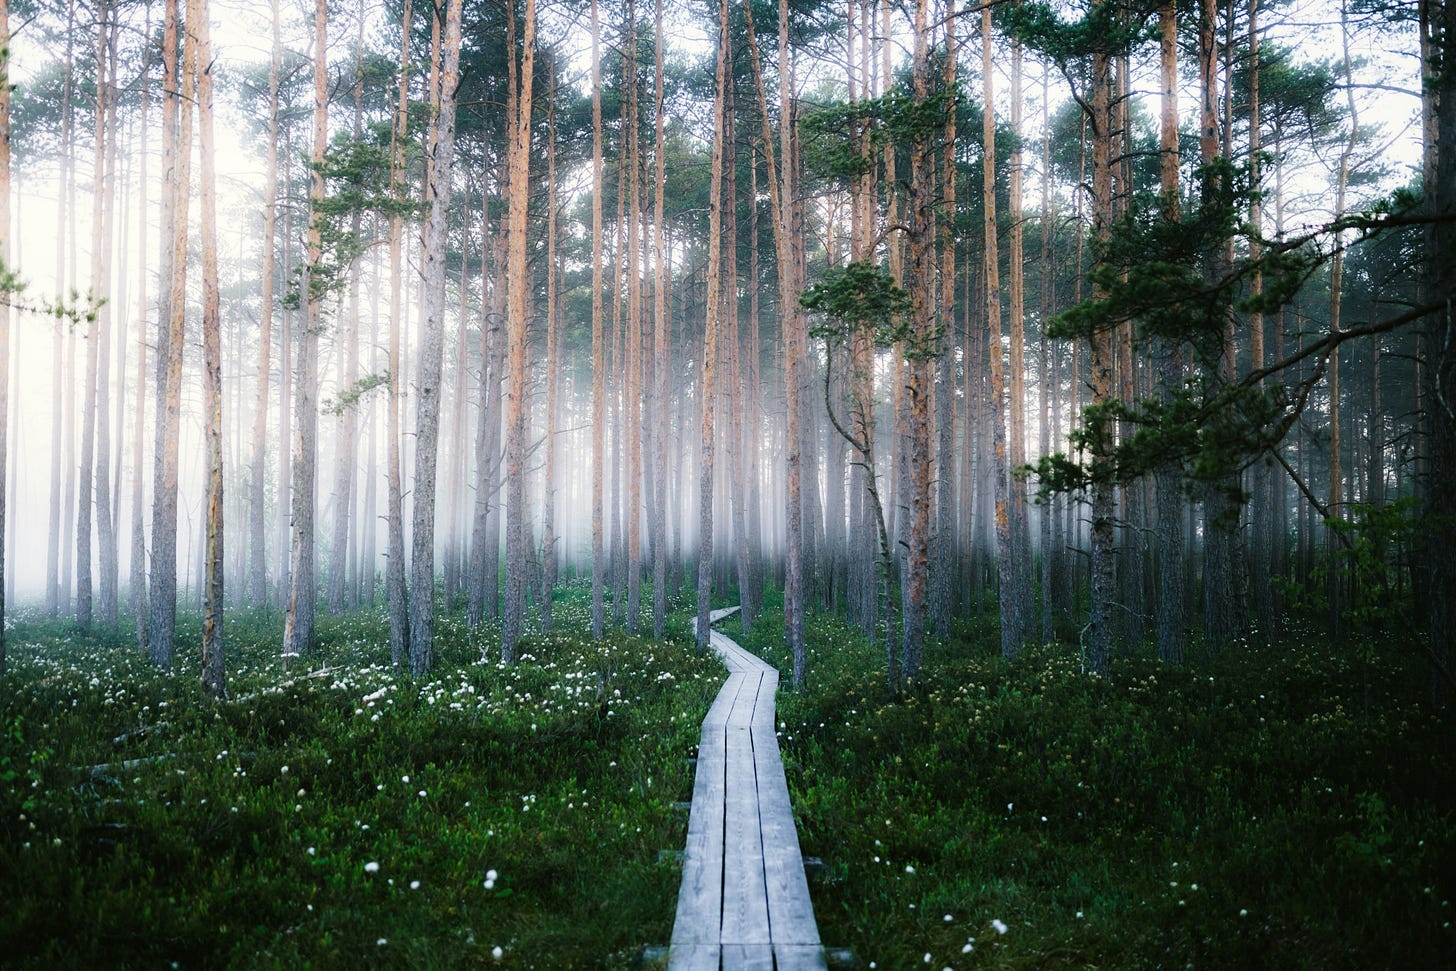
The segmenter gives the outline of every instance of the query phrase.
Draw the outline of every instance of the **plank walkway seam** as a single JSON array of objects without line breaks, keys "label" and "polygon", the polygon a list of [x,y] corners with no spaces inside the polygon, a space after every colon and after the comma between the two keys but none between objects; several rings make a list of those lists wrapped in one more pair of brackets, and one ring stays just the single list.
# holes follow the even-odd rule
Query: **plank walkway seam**
[{"label": "plank walkway seam", "polygon": [[[718,631],[710,631],[710,645],[721,657],[730,673],[703,722],[683,862],[683,873],[668,957],[668,971],[739,971],[745,969],[822,971],[827,966],[812,908],[775,729],[774,706],[779,672]],[[736,607],[712,612],[710,624],[737,611]]]}]

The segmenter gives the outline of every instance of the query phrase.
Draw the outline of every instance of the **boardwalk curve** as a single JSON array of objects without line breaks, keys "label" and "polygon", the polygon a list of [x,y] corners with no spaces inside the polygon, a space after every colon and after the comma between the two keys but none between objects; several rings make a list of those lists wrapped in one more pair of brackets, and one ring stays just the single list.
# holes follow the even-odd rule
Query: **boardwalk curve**
[{"label": "boardwalk curve", "polygon": [[[697,764],[677,911],[668,956],[669,971],[709,971],[825,969],[826,964],[812,908],[775,731],[775,695],[779,673],[720,632],[712,631],[710,642],[731,672],[704,720]],[[713,612],[712,623],[738,610],[729,608]]]}]

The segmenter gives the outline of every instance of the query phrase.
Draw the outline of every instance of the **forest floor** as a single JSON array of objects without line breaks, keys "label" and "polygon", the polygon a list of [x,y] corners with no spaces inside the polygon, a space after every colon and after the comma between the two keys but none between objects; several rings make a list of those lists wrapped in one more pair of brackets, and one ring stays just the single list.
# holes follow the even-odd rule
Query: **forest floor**
[{"label": "forest floor", "polygon": [[[682,849],[699,725],[725,674],[716,657],[694,654],[684,610],[670,617],[668,644],[617,636],[593,646],[584,589],[558,594],[556,634],[528,639],[514,668],[496,665],[498,631],[469,632],[457,613],[440,617],[434,677],[416,682],[388,668],[386,615],[378,610],[320,619],[320,649],[285,673],[277,656],[281,617],[248,612],[228,616],[230,702],[205,707],[193,666],[198,625],[186,621],[177,673],[157,674],[121,633],[88,636],[20,610],[7,633],[12,670],[0,685],[0,966],[357,967],[631,967],[670,935],[679,878],[671,851]],[[1138,652],[1120,654],[1107,680],[1082,676],[1075,647],[1034,648],[1013,666],[1000,661],[991,628],[971,625],[930,648],[923,685],[898,697],[885,690],[881,651],[842,623],[819,617],[810,624],[810,691],[779,696],[780,739],[804,852],[827,865],[810,886],[822,939],[873,968],[1456,967],[1456,722],[1423,711],[1424,667],[1412,647],[1395,642],[1340,647],[1311,632],[1174,670]],[[787,671],[779,614],[769,610],[748,634],[731,618],[724,631]]]},{"label": "forest floor", "polygon": [[[821,937],[827,946],[851,947],[864,965],[882,968],[1456,968],[1456,719],[1423,709],[1428,667],[1410,638],[1336,646],[1324,632],[1290,630],[1274,644],[1170,668],[1145,651],[1120,652],[1106,680],[1082,675],[1077,649],[1063,645],[1029,649],[1014,665],[1002,662],[994,622],[965,626],[927,650],[927,675],[918,690],[895,698],[885,690],[883,650],[833,618],[811,623],[808,693],[780,695],[781,743],[805,855],[823,857],[830,875],[812,888]],[[771,614],[745,635],[730,618],[722,629],[786,671],[779,616]]]}]

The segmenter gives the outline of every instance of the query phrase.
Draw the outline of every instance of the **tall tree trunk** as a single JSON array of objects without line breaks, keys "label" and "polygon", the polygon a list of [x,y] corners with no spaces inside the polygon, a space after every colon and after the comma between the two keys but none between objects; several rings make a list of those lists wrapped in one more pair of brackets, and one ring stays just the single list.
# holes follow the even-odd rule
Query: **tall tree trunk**
[{"label": "tall tree trunk", "polygon": [[[777,152],[772,136],[758,48],[748,3],[744,7],[750,56],[760,107],[760,133],[768,170],[768,185],[779,277],[779,305],[783,331],[786,425],[786,488],[784,609],[786,637],[793,661],[793,687],[803,691],[807,677],[807,656],[804,639],[805,597],[803,567],[804,547],[801,494],[802,468],[801,399],[801,373],[807,353],[807,337],[798,301],[802,280],[802,250],[793,231],[793,184],[791,172],[796,142],[792,120],[792,76],[788,43],[789,27],[789,0],[780,0],[778,11],[780,102],[780,126]],[[700,617],[706,609],[700,587]],[[719,16],[727,18],[726,2]]]},{"label": "tall tree trunk", "polygon": [[[129,570],[129,608],[133,613],[138,650],[146,651],[146,555],[144,509],[145,480],[144,463],[144,440],[145,436],[148,294],[147,283],[149,274],[142,258],[136,307],[136,389],[132,420],[132,483],[130,513],[131,536]],[[141,113],[140,213],[149,213],[148,151],[150,123],[150,76],[151,62],[149,53],[144,63],[141,85]],[[139,218],[138,253],[146,254],[149,218]],[[146,23],[147,36],[151,37],[150,6]]]},{"label": "tall tree trunk", "polygon": [[223,616],[224,601],[223,412],[215,185],[212,65],[208,0],[188,0],[187,23],[192,39],[188,61],[194,75],[198,114],[200,163],[200,239],[202,254],[202,320],[206,453],[207,457],[205,582],[201,681],[205,695],[213,699],[226,698]]},{"label": "tall tree trunk", "polygon": [[[906,400],[908,519],[905,535],[905,574],[902,578],[903,618],[902,670],[907,683],[918,679],[923,658],[928,572],[930,505],[930,398],[932,393],[931,362],[940,349],[934,330],[933,206],[935,202],[928,148],[932,133],[917,130],[910,149],[909,220],[909,275],[913,305],[910,335],[906,342]],[[915,10],[913,73],[913,100],[918,104],[925,103],[929,95],[929,37],[927,0],[917,0]],[[984,8],[983,33],[989,37],[989,8]]]},{"label": "tall tree trunk", "polygon": [[252,602],[260,606],[267,603],[266,514],[265,484],[268,409],[275,279],[280,75],[282,51],[278,0],[272,0],[270,6],[272,39],[268,80],[269,100],[267,155],[264,189],[263,236],[263,264],[261,270],[261,311],[257,373],[257,394],[255,399],[251,449],[249,524],[251,555],[250,593]]},{"label": "tall tree trunk", "polygon": [[626,630],[630,635],[637,632],[640,620],[642,561],[641,538],[642,472],[642,353],[641,274],[640,113],[638,106],[636,10],[633,0],[626,0],[626,40],[623,53],[623,82],[626,87],[624,108],[628,122],[624,135],[626,146],[624,165],[626,178],[627,207],[626,292],[627,297],[623,431],[626,451],[626,501],[625,505],[627,552]]},{"label": "tall tree trunk", "polygon": [[807,333],[797,297],[803,286],[804,262],[803,236],[797,223],[800,212],[795,175],[798,150],[798,139],[794,109],[794,75],[790,54],[790,0],[780,0],[778,8],[778,60],[780,112],[778,179],[785,261],[780,264],[781,322],[788,335],[784,342],[787,355],[785,373],[787,424],[786,465],[787,495],[786,532],[785,612],[786,638],[793,664],[792,688],[800,692],[807,687],[807,649],[805,639],[805,621],[807,602],[805,579],[806,542],[801,487],[804,477],[803,431],[800,417],[809,404],[803,391],[807,378]]},{"label": "tall tree trunk", "polygon": [[[1329,417],[1329,496],[1325,551],[1328,560],[1329,578],[1327,584],[1331,629],[1337,639],[1342,632],[1341,616],[1346,607],[1346,574],[1340,559],[1340,535],[1333,520],[1345,518],[1344,503],[1341,430],[1340,373],[1340,349],[1337,345],[1328,356]],[[1338,219],[1344,216],[1351,163],[1360,134],[1359,117],[1352,85],[1346,84],[1350,131],[1338,161],[1335,191],[1334,217]],[[1330,261],[1329,328],[1332,335],[1340,333],[1342,322],[1344,248],[1337,246]],[[1348,82],[1353,75],[1349,40],[1348,3],[1341,2],[1342,47],[1344,75]]]},{"label": "tall tree trunk", "polygon": [[102,389],[98,386],[104,367],[99,359],[107,337],[110,240],[106,232],[112,202],[111,185],[106,167],[107,149],[110,137],[107,85],[109,40],[108,4],[102,0],[97,10],[95,125],[92,194],[91,269],[90,292],[99,303],[88,325],[82,413],[79,486],[77,494],[76,571],[76,618],[82,628],[90,628],[93,618],[93,516],[104,519],[105,513],[93,501],[93,487],[104,493],[105,464],[96,462],[98,406],[104,411],[106,404],[97,402]]},{"label": "tall tree trunk", "polygon": [[[1204,527],[1204,573],[1203,577],[1205,652],[1211,655],[1228,645],[1236,634],[1236,567],[1235,550],[1240,509],[1232,494],[1237,488],[1237,478],[1221,475],[1203,485]],[[1219,157],[1220,141],[1216,23],[1216,0],[1202,0],[1199,23],[1200,159],[1207,167]],[[1234,377],[1228,360],[1231,347],[1226,338],[1224,346],[1216,361],[1205,364],[1214,383],[1221,386]],[[1206,168],[1202,190],[1206,202],[1211,202],[1217,187],[1217,174]],[[1208,276],[1215,278],[1222,274],[1223,254],[1211,254]]]},{"label": "tall tree trunk", "polygon": [[[1183,519],[1186,507],[1178,468],[1164,463],[1154,471],[1157,508],[1156,532],[1158,555],[1157,643],[1159,659],[1171,663],[1183,663],[1185,653],[1184,552]],[[1176,223],[1180,218],[1179,185],[1176,6],[1168,1],[1159,7],[1161,98],[1160,131],[1160,187],[1163,219]],[[1167,338],[1156,347],[1158,396],[1165,405],[1170,404],[1184,377],[1179,344]]]},{"label": "tall tree trunk", "polygon": [[[97,308],[95,335],[100,344],[97,349],[95,427],[95,513],[97,532],[98,599],[97,612],[102,623],[110,627],[116,623],[118,600],[118,553],[111,495],[109,427],[111,395],[110,384],[111,315],[107,304],[103,303]],[[104,68],[98,96],[99,130],[104,127],[104,154],[98,152],[102,181],[99,193],[93,192],[93,201],[100,199],[99,249],[93,247],[93,278],[100,280],[100,288],[92,292],[100,300],[110,299],[117,132],[116,26],[114,9],[108,4],[105,9],[98,69]]]},{"label": "tall tree trunk", "polygon": [[507,406],[506,484],[507,548],[506,585],[502,633],[502,661],[514,663],[525,612],[527,556],[525,468],[526,455],[528,372],[528,284],[526,258],[528,227],[530,139],[535,46],[535,0],[524,0],[517,96],[510,115],[511,135],[508,158],[509,213],[507,259]]},{"label": "tall tree trunk", "polygon": [[320,327],[321,301],[315,280],[322,257],[321,231],[324,184],[321,168],[327,141],[328,79],[327,70],[327,0],[316,0],[315,12],[314,91],[312,174],[310,185],[310,220],[307,235],[307,260],[301,284],[301,302],[306,311],[300,342],[295,406],[297,429],[294,439],[290,584],[285,622],[283,654],[285,658],[298,656],[313,645],[316,602],[316,541],[315,526],[317,451],[318,335]]},{"label": "tall tree trunk", "polygon": [[[336,615],[345,609],[351,527],[355,490],[355,444],[359,403],[348,399],[358,383],[358,352],[360,317],[359,295],[360,267],[358,258],[350,261],[348,305],[344,341],[338,421],[338,438],[335,444],[334,506],[329,583],[327,594],[329,610]],[[363,10],[361,5],[357,19],[354,66],[355,72],[352,136],[356,142],[363,138]],[[357,210],[351,216],[350,232],[356,240],[360,235],[361,215]]]},{"label": "tall tree trunk", "polygon": [[171,148],[164,153],[163,189],[171,198],[164,206],[162,224],[166,294],[159,310],[159,329],[165,325],[166,339],[159,339],[159,399],[153,493],[151,574],[149,586],[148,637],[150,660],[159,667],[170,669],[174,658],[177,596],[177,517],[180,407],[186,311],[185,298],[191,128],[191,91],[187,79],[179,77],[177,0],[167,0],[164,33],[164,145]]},{"label": "tall tree trunk", "polygon": [[1456,251],[1456,70],[1456,3],[1451,0],[1426,0],[1424,26],[1432,56],[1424,91],[1433,130],[1426,143],[1426,170],[1434,176],[1428,183],[1427,210],[1438,219],[1430,224],[1425,236],[1425,282],[1428,298],[1444,297],[1444,306],[1427,316],[1422,339],[1433,389],[1424,403],[1428,466],[1425,499],[1430,524],[1427,539],[1428,602],[1431,701],[1436,707],[1449,705],[1456,685],[1456,521],[1448,512],[1456,507],[1456,405],[1449,390],[1456,382],[1456,344],[1450,339],[1456,324],[1452,301],[1456,291],[1456,267],[1448,255]]},{"label": "tall tree trunk", "polygon": [[424,312],[418,359],[415,472],[412,507],[412,546],[410,584],[409,668],[416,677],[428,674],[433,667],[434,559],[435,504],[444,313],[444,276],[447,258],[446,233],[453,169],[456,105],[461,39],[462,0],[450,0],[446,10],[439,105],[432,127],[433,158],[428,168],[430,210],[425,227]]},{"label": "tall tree trunk", "polygon": [[[1104,471],[1093,479],[1091,502],[1091,612],[1088,631],[1086,665],[1093,674],[1106,675],[1110,669],[1116,588],[1116,556],[1114,533],[1115,487]],[[1110,147],[1112,135],[1112,95],[1111,56],[1103,50],[1092,55],[1092,112],[1089,120],[1093,138],[1092,165],[1093,235],[1104,244],[1110,237],[1113,204]],[[1111,332],[1100,328],[1090,336],[1090,390],[1092,406],[1105,406],[1112,398],[1113,349]],[[1110,423],[1098,422],[1091,430],[1088,448],[1094,465],[1107,462],[1113,446]],[[1107,296],[1101,285],[1094,285],[1094,298]]]},{"label": "tall tree trunk", "polygon": [[[1021,569],[1010,487],[1008,425],[1016,425],[1016,416],[1008,412],[1001,312],[998,232],[995,187],[995,130],[991,16],[990,7],[983,7],[981,17],[983,104],[983,182],[985,309],[990,383],[998,592],[1002,658],[1014,661],[1024,640],[1025,624],[1022,599],[1019,594]],[[1017,329],[1016,312],[1011,313],[1013,329]]]},{"label": "tall tree trunk", "polygon": [[649,532],[653,558],[653,603],[654,637],[660,641],[664,636],[667,608],[667,522],[669,413],[669,381],[671,354],[667,300],[671,268],[665,257],[664,230],[665,157],[663,0],[654,0],[655,51],[654,56],[654,148],[655,163],[653,236],[654,298],[654,332],[653,451],[658,495],[653,509]]},{"label": "tall tree trunk", "polygon": [[[49,481],[50,485],[45,594],[46,616],[53,617],[70,610],[61,595],[63,493],[63,464],[68,478],[71,474],[68,447],[70,425],[66,415],[72,397],[63,394],[65,367],[64,350],[69,343],[70,329],[58,320],[53,334],[52,381],[52,443]],[[67,283],[65,254],[68,220],[65,187],[72,184],[71,169],[72,140],[71,127],[72,53],[74,13],[74,0],[67,3],[66,51],[64,57],[62,93],[61,146],[56,233],[56,262],[59,288],[64,289]],[[164,144],[164,152],[171,148]]]},{"label": "tall tree trunk", "polygon": [[1008,313],[1009,359],[1008,392],[1008,505],[1014,562],[1012,594],[1016,604],[1019,643],[1024,642],[1029,634],[1033,607],[1032,584],[1032,555],[1026,480],[1014,472],[1027,462],[1026,429],[1027,425],[1026,402],[1024,248],[1022,118],[1022,44],[1013,37],[1011,62],[1010,125],[1014,135],[1008,173]]},{"label": "tall tree trunk", "polygon": [[549,71],[547,173],[548,192],[547,205],[547,304],[546,315],[547,333],[545,362],[547,383],[546,394],[545,451],[542,551],[541,631],[548,634],[552,625],[552,604],[558,573],[556,518],[557,469],[556,464],[560,374],[560,324],[557,318],[557,213],[556,150],[557,66],[553,56]]},{"label": "tall tree trunk", "polygon": [[705,326],[699,398],[702,411],[699,479],[696,638],[698,652],[703,652],[709,643],[713,554],[713,488],[715,385],[717,366],[721,304],[720,282],[722,209],[724,204],[722,187],[726,138],[724,112],[730,53],[728,0],[720,0],[713,109]]},{"label": "tall tree trunk", "polygon": [[[955,364],[948,340],[937,361],[939,376],[935,392],[936,424],[936,506],[933,557],[931,565],[930,624],[932,631],[941,636],[948,634],[954,606],[954,578],[956,518],[953,390]],[[941,249],[939,315],[945,322],[954,320],[956,265],[956,235],[954,229],[956,206],[956,131],[955,114],[954,110],[946,112],[943,155],[941,162],[941,187],[943,215],[938,224]],[[948,0],[946,15],[946,52],[943,69],[943,86],[946,91],[954,90],[957,61],[955,0]],[[1019,68],[1019,46],[1015,62]],[[1019,96],[1019,69],[1016,82]],[[1013,316],[1017,310],[1013,299]]]},{"label": "tall tree trunk", "polygon": [[591,0],[592,62],[592,113],[593,133],[592,168],[592,449],[592,635],[597,641],[603,637],[605,622],[605,575],[607,567],[604,544],[604,484],[606,453],[605,437],[606,415],[606,375],[604,350],[603,275],[603,219],[601,198],[604,186],[603,171],[603,127],[601,97],[600,35],[598,0]]},{"label": "tall tree trunk", "polygon": [[[389,220],[389,248],[390,270],[387,429],[387,479],[386,516],[387,526],[386,599],[389,615],[391,664],[398,670],[409,655],[408,603],[403,533],[400,390],[403,219],[396,211]],[[394,113],[391,136],[391,195],[396,204],[402,200],[409,105],[408,89],[410,30],[412,15],[412,0],[404,0],[401,22],[401,46],[397,108]]]},{"label": "tall tree trunk", "polygon": [[[1272,637],[1276,621],[1275,605],[1271,579],[1273,553],[1276,543],[1282,542],[1277,526],[1271,477],[1271,462],[1269,456],[1260,456],[1251,469],[1251,488],[1249,545],[1250,587],[1259,636],[1266,641]],[[1259,0],[1248,0],[1248,81],[1249,151],[1252,182],[1258,186],[1262,171],[1262,148],[1260,92],[1260,37],[1258,23]],[[1253,267],[1250,284],[1251,294],[1260,295],[1263,291],[1262,272],[1258,266],[1263,253],[1259,237],[1262,232],[1262,199],[1256,194],[1250,204],[1250,223],[1255,233],[1250,243],[1249,257]],[[1249,368],[1252,372],[1261,369],[1265,362],[1265,319],[1261,312],[1255,311],[1249,314],[1250,352]]]},{"label": "tall tree trunk", "polygon": [[[9,81],[9,0],[0,0],[0,264],[9,269],[11,260],[10,229],[11,212],[10,199],[11,178],[10,125],[11,91]],[[0,545],[7,551],[10,545],[6,531],[7,511],[4,495],[9,473],[7,466],[8,446],[7,435],[9,412],[10,307],[7,301],[0,308]],[[5,615],[6,611],[4,557],[0,555],[0,679],[6,674],[6,654]]]}]

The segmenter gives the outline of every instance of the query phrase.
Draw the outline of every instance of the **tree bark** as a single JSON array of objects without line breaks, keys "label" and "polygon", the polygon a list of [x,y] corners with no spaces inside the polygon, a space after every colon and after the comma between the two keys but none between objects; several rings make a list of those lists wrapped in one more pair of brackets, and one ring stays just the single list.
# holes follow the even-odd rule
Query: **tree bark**
[{"label": "tree bark", "polygon": [[514,663],[525,614],[527,555],[525,468],[527,423],[528,363],[527,356],[529,335],[526,255],[528,228],[530,136],[535,47],[535,0],[524,0],[521,42],[521,56],[517,95],[511,110],[511,136],[508,159],[510,200],[507,233],[507,323],[506,476],[507,558],[502,640],[502,661]]},{"label": "tree bark", "polygon": [[[387,527],[386,600],[388,604],[391,664],[398,670],[409,655],[408,600],[405,575],[405,556],[403,534],[400,390],[403,219],[396,211],[389,220],[389,249],[390,271],[387,430]],[[396,204],[403,200],[404,189],[405,142],[408,135],[408,90],[410,30],[412,10],[411,0],[404,0],[401,22],[401,46],[397,108],[394,113],[391,136],[391,195]]]},{"label": "tree bark", "polygon": [[271,49],[268,82],[268,123],[267,158],[264,185],[263,237],[263,264],[261,270],[261,311],[257,373],[257,394],[255,399],[251,449],[249,524],[251,555],[250,593],[252,602],[260,606],[267,603],[266,514],[265,483],[268,413],[275,278],[280,75],[282,51],[278,0],[271,0]]},{"label": "tree bark", "polygon": [[176,554],[180,408],[186,311],[185,297],[191,128],[191,84],[179,78],[177,0],[167,0],[164,33],[164,144],[172,149],[164,155],[164,189],[171,198],[164,207],[162,246],[169,253],[163,261],[167,290],[163,306],[159,308],[159,327],[166,322],[166,340],[159,340],[159,401],[153,493],[152,552],[149,590],[148,637],[150,660],[164,670],[172,667],[175,645],[177,558]]},{"label": "tree bark", "polygon": [[[1157,509],[1156,526],[1158,561],[1157,641],[1160,660],[1181,665],[1185,657],[1184,546],[1183,522],[1185,506],[1179,469],[1163,464],[1154,471]],[[1160,130],[1160,189],[1162,196],[1162,218],[1173,223],[1180,219],[1177,84],[1176,4],[1167,1],[1159,8],[1161,99]],[[1161,402],[1168,405],[1184,379],[1180,346],[1172,340],[1162,340],[1156,348],[1158,393]]]},{"label": "tree bark", "polygon": [[[1114,534],[1115,488],[1106,475],[1095,475],[1091,498],[1091,605],[1085,662],[1092,674],[1105,675],[1110,671],[1116,590],[1116,557]],[[1093,138],[1093,233],[1103,244],[1110,238],[1112,218],[1112,177],[1110,148],[1112,121],[1110,55],[1102,50],[1092,55],[1092,114],[1090,121]],[[1090,392],[1092,406],[1106,406],[1112,399],[1113,348],[1111,332],[1101,328],[1090,336]],[[1090,430],[1088,449],[1094,465],[1105,462],[1112,451],[1111,422],[1097,421]],[[1094,287],[1094,297],[1106,297],[1100,285]]]},{"label": "tree bark", "polygon": [[326,53],[327,31],[327,0],[316,0],[315,11],[314,94],[312,172],[310,187],[310,221],[307,233],[307,261],[302,279],[300,300],[306,312],[300,341],[295,407],[297,428],[294,438],[290,588],[285,623],[283,657],[297,657],[313,645],[316,603],[315,526],[317,450],[318,336],[321,325],[321,302],[315,279],[321,259],[321,205],[324,199],[324,183],[321,168],[327,141],[328,82]]},{"label": "tree bark", "polygon": [[549,633],[553,622],[552,605],[558,573],[556,518],[557,470],[556,465],[560,375],[560,324],[557,318],[557,211],[556,152],[557,66],[553,57],[549,71],[547,173],[548,192],[547,205],[547,297],[546,320],[547,330],[545,364],[547,385],[546,396],[544,491],[542,545],[542,585],[540,601],[540,623],[542,634]]},{"label": "tree bark", "polygon": [[603,637],[605,624],[605,575],[607,568],[604,540],[604,485],[606,454],[605,440],[607,375],[605,370],[603,296],[603,232],[602,195],[604,185],[603,172],[603,129],[601,93],[600,36],[598,0],[591,0],[592,64],[592,114],[593,136],[592,162],[592,456],[592,635],[597,641]]},{"label": "tree bark", "polygon": [[206,462],[207,466],[205,579],[201,681],[205,696],[216,701],[226,697],[223,613],[224,604],[223,407],[222,399],[221,328],[217,245],[212,65],[208,0],[188,0],[187,24],[195,51],[189,55],[197,98],[200,162],[200,237],[202,261],[202,320]]},{"label": "tree bark", "polygon": [[1446,70],[1431,68],[1424,91],[1434,130],[1426,148],[1428,170],[1434,175],[1427,198],[1428,213],[1440,219],[1430,224],[1426,237],[1425,270],[1428,296],[1445,295],[1444,308],[1427,316],[1422,340],[1432,389],[1424,403],[1428,463],[1425,502],[1430,524],[1427,536],[1429,643],[1431,659],[1430,693],[1433,706],[1449,706],[1453,691],[1450,677],[1456,661],[1456,518],[1449,514],[1456,505],[1456,404],[1450,390],[1456,381],[1456,318],[1453,314],[1453,301],[1456,297],[1456,267],[1448,255],[1456,251],[1456,70],[1456,3],[1451,0],[1426,0],[1426,27],[1430,49]]},{"label": "tree bark", "polygon": [[710,637],[710,617],[712,592],[714,420],[721,297],[720,289],[722,208],[724,204],[722,188],[725,134],[723,112],[730,54],[728,0],[720,0],[713,109],[705,323],[702,367],[699,392],[701,420],[698,521],[699,525],[696,596],[696,641],[699,654],[706,650]]},{"label": "tree bark", "polygon": [[672,270],[665,257],[664,232],[665,153],[663,0],[654,0],[655,47],[654,52],[654,149],[655,163],[653,236],[654,258],[654,332],[653,451],[658,495],[653,507],[649,532],[653,558],[653,610],[654,638],[663,639],[668,606],[667,589],[667,526],[669,410],[669,377],[671,366],[671,352],[668,313],[668,288]]},{"label": "tree bark", "polygon": [[444,276],[447,256],[446,233],[453,169],[456,105],[461,39],[461,0],[451,0],[446,8],[439,105],[432,127],[432,155],[428,167],[430,210],[425,227],[424,310],[418,358],[415,471],[412,501],[412,554],[411,558],[409,664],[411,674],[419,678],[431,672],[434,660],[433,631],[434,609],[434,549],[435,505],[444,313]]}]

